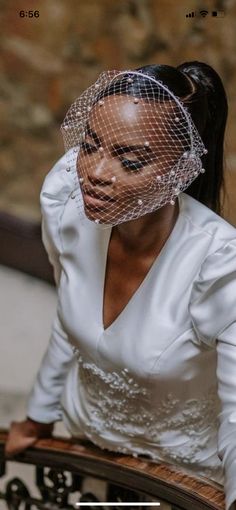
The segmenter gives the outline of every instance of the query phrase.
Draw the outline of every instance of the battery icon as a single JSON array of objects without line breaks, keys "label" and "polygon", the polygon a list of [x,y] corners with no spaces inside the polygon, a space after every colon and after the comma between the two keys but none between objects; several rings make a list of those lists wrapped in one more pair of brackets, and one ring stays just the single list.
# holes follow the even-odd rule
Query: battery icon
[{"label": "battery icon", "polygon": [[225,16],[225,12],[223,11],[212,11],[212,16],[215,17],[223,17]]}]

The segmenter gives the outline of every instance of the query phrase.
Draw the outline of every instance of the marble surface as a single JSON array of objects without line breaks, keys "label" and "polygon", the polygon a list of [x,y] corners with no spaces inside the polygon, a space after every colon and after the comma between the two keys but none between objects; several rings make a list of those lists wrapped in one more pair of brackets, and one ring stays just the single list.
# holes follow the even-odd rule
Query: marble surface
[{"label": "marble surface", "polygon": [[[38,279],[4,266],[0,266],[0,319],[1,329],[0,352],[0,427],[9,427],[11,420],[24,420],[27,399],[43,355],[47,347],[50,335],[51,325],[56,310],[56,291],[54,287]],[[57,433],[67,435],[62,424],[56,424]]]},{"label": "marble surface", "polygon": [[0,351],[0,391],[7,392],[27,393],[32,385],[42,357],[48,344],[50,334],[51,324],[55,313],[56,305],[56,292],[54,287],[38,279],[4,266],[0,266],[0,322],[1,328]]}]

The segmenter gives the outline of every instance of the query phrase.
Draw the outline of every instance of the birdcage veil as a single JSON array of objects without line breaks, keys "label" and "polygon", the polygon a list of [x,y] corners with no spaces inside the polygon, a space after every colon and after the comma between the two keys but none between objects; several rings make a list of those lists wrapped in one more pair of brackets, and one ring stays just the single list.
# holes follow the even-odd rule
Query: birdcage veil
[{"label": "birdcage veil", "polygon": [[[139,71],[104,71],[95,83],[82,93],[70,107],[61,126],[67,161],[66,170],[74,175],[74,189],[73,193],[81,218],[85,217],[102,225],[114,225],[138,218],[159,208],[168,203],[174,204],[177,196],[188,187],[199,174],[205,171],[202,167],[201,157],[207,151],[187,109],[168,87],[159,80]],[[141,122],[132,123],[132,119],[138,110]]]}]

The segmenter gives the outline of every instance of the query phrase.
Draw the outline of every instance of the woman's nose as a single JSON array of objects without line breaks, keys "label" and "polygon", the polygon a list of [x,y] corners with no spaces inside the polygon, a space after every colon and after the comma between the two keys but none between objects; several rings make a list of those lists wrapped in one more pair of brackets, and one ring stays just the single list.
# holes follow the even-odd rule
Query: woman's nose
[{"label": "woman's nose", "polygon": [[106,156],[102,154],[98,161],[94,164],[92,168],[89,169],[88,176],[89,181],[93,183],[97,183],[105,185],[110,184],[111,184],[111,176],[112,178],[111,169],[111,164],[109,160]]}]

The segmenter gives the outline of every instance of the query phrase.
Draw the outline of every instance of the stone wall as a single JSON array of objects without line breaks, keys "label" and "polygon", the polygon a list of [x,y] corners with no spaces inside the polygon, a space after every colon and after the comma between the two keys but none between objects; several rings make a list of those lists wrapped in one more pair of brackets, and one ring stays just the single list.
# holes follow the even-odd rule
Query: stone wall
[{"label": "stone wall", "polygon": [[[0,0],[3,23],[1,32],[2,60],[0,68],[1,76],[1,94],[3,98],[0,109],[0,120],[3,131],[0,156],[1,173],[0,178],[0,208],[23,216],[40,218],[38,198],[44,176],[64,150],[59,129],[60,124],[71,102],[105,69],[133,68],[147,63],[162,63],[176,66],[184,61],[195,60],[203,61],[213,66],[222,78],[228,95],[230,110],[226,139],[228,206],[225,210],[225,216],[236,224],[236,209],[234,205],[236,190],[236,64],[236,33],[235,29],[236,13],[236,0],[204,0],[187,0],[180,2],[173,0],[39,0],[5,0]],[[226,14],[224,18],[202,17],[186,18],[185,13],[205,8],[224,10]],[[19,12],[39,9],[39,17],[20,17]]]}]

